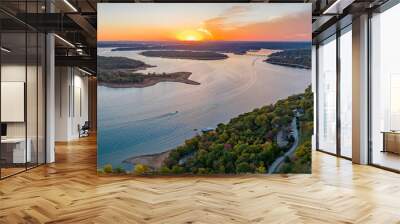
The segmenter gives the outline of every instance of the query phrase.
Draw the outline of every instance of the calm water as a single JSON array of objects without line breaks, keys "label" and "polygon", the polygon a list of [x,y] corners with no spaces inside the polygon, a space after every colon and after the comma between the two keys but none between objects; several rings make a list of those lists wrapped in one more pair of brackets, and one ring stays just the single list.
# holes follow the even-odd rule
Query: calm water
[{"label": "calm water", "polygon": [[123,160],[133,156],[161,152],[176,147],[197,133],[193,130],[211,127],[215,127],[220,123],[226,123],[232,118],[240,114],[271,103],[296,93],[301,93],[311,82],[311,71],[268,64],[262,61],[265,57],[258,56],[229,54],[229,58],[225,60],[209,61],[204,61],[177,59],[152,58],[139,55],[137,51],[121,52],[112,52],[108,49],[103,48],[98,50],[99,55],[106,56],[121,56],[140,60],[157,67],[147,69],[143,72],[170,72],[185,71],[192,72],[191,79],[201,83],[197,86],[179,83],[159,83],[154,86],[143,88],[116,88],[98,87],[98,167],[109,163],[114,166],[123,165],[127,170],[132,168],[122,164]]}]

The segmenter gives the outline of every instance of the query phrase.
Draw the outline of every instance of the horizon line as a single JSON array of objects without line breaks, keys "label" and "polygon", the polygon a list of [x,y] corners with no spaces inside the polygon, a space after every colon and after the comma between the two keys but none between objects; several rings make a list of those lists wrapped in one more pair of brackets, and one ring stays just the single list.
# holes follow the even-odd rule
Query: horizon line
[{"label": "horizon line", "polygon": [[189,41],[169,40],[97,40],[97,42],[173,42],[192,43],[197,43],[216,42],[312,42],[312,40],[284,40],[280,41],[274,40],[264,40],[266,41],[260,40],[217,40],[197,41]]}]

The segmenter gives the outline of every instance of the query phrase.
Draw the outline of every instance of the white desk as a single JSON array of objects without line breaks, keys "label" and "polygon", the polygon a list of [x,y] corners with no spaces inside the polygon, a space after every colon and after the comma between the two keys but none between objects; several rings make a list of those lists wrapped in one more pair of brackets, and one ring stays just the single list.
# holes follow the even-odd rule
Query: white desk
[{"label": "white desk", "polygon": [[6,139],[1,139],[1,144],[4,145],[14,145],[13,149],[11,150],[13,151],[12,160],[13,163],[22,163],[31,162],[31,139],[27,138],[27,148],[25,151],[25,138],[4,138]]}]

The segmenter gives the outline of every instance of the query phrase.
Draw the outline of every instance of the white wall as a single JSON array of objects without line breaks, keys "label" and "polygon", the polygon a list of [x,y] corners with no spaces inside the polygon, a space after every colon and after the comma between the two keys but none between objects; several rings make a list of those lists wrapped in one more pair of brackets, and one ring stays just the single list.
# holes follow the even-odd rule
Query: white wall
[{"label": "white wall", "polygon": [[[26,68],[28,73],[29,74],[36,73],[36,67],[32,66],[25,67],[25,65],[13,64],[5,64],[1,66],[1,81],[4,82],[14,81],[21,82],[26,82],[25,78],[26,74]],[[7,122],[7,133],[8,137],[25,137],[25,126],[26,126],[25,122]],[[27,100],[29,104],[34,100],[28,97],[34,97],[36,100],[36,89],[27,88],[28,92],[27,94],[28,98]],[[30,122],[34,120],[36,124],[36,114],[28,113],[28,121]],[[36,85],[36,81],[29,80],[29,85]],[[36,108],[36,101],[34,105],[27,105]],[[28,128],[33,127],[33,125],[28,125]],[[8,108],[2,108],[2,110],[6,110]],[[34,128],[36,129],[36,125]]]},{"label": "white wall", "polygon": [[77,69],[76,71],[75,69],[74,81],[73,86],[74,86],[73,90],[74,90],[73,94],[75,95],[70,99],[74,99],[74,102],[71,102],[71,107],[73,104],[73,108],[71,108],[72,115],[71,124],[72,129],[71,130],[71,134],[72,138],[79,138],[78,125],[82,125],[86,122],[84,121],[88,121],[88,79],[86,76],[82,76],[82,72],[77,75],[76,74]]},{"label": "white wall", "polygon": [[55,95],[55,141],[69,141],[79,138],[78,125],[83,125],[88,119],[88,78],[81,72],[75,68],[69,67],[56,67],[56,80],[55,84],[56,88]]},{"label": "white wall", "polygon": [[25,70],[26,68],[24,63],[24,65],[12,64],[4,64],[6,65],[2,65],[1,68],[2,81],[20,81],[25,82],[25,74],[26,74]]},{"label": "white wall", "polygon": [[[25,76],[26,72],[25,70],[26,68],[24,63],[24,65],[12,64],[14,65],[9,64],[7,65],[2,65],[1,68],[1,81],[16,81],[25,82]],[[11,123],[7,123],[7,137],[25,137],[25,123],[23,122],[15,122]],[[6,108],[1,108],[2,110],[6,110]]]},{"label": "white wall", "polygon": [[55,70],[55,141],[68,141],[69,126],[68,122],[69,112],[68,110],[69,106],[69,97],[68,92],[69,94],[70,76],[69,74],[71,70],[67,67],[56,67]]},{"label": "white wall", "polygon": [[[43,79],[44,74],[43,74],[40,65],[39,67],[30,65],[20,64],[15,63],[13,64],[3,64],[1,67],[1,82],[24,82],[26,85],[26,106],[24,105],[21,109],[20,113],[26,113],[26,120],[19,122],[5,122],[7,125],[7,138],[24,138],[26,135],[29,140],[31,150],[32,162],[36,162],[37,157],[40,163],[44,163],[44,150],[45,145],[44,138],[45,133],[44,128],[45,123],[44,118],[44,94],[45,90],[43,88],[44,84]],[[13,109],[5,107],[0,108],[4,112],[13,113],[13,111],[6,111]],[[7,98],[7,95],[2,95],[2,98]],[[25,93],[22,89],[21,95]]]}]

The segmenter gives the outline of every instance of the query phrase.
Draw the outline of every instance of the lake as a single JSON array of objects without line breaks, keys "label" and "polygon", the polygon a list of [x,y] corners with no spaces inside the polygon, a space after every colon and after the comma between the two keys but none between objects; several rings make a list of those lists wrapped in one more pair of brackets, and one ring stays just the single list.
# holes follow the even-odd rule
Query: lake
[{"label": "lake", "polygon": [[[129,170],[133,169],[130,165],[122,164],[123,160],[133,156],[157,153],[174,148],[198,133],[204,128],[214,128],[220,123],[227,123],[232,118],[238,115],[277,101],[291,95],[304,92],[305,88],[311,83],[311,70],[299,69],[269,64],[263,61],[267,56],[254,55],[242,55],[228,54],[229,59],[209,61],[147,57],[137,54],[141,51],[111,51],[111,48],[98,48],[98,55],[105,56],[117,56],[126,57],[142,61],[148,64],[158,66],[141,71],[145,73],[150,72],[165,73],[184,71],[193,73],[189,78],[202,84],[198,85],[191,85],[180,83],[164,82],[145,88],[110,88],[102,86],[98,86],[98,168],[110,164],[123,167]],[[268,54],[269,50],[262,51]]]}]

